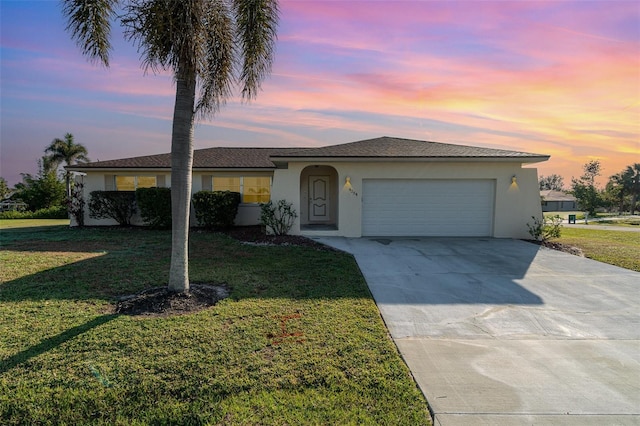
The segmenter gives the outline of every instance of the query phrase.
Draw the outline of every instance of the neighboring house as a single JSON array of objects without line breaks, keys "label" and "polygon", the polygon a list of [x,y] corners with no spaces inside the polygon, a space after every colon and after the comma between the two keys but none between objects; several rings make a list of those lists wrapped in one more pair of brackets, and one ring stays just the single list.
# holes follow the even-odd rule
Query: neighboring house
[{"label": "neighboring house", "polygon": [[542,212],[559,211],[575,211],[579,210],[576,198],[572,195],[562,191],[550,190],[541,190],[540,194],[542,205]]},{"label": "neighboring house", "polygon": [[[259,224],[260,202],[283,199],[292,203],[299,216],[290,233],[312,236],[463,236],[529,238],[527,224],[532,216],[541,217],[537,170],[533,168],[522,168],[524,164],[546,161],[549,155],[385,137],[317,148],[238,148],[224,147],[195,150],[193,166],[193,192],[204,190],[232,190],[243,194],[236,222],[237,226]],[[85,173],[84,180],[85,200],[94,190],[133,190],[138,187],[170,186],[170,154],[156,155],[73,165],[68,170]],[[116,224],[112,221],[90,219],[87,214],[85,225]]]},{"label": "neighboring house", "polygon": [[7,199],[0,202],[0,212],[9,211],[24,211],[27,209],[28,205],[25,203],[20,201],[16,201],[8,199]]}]

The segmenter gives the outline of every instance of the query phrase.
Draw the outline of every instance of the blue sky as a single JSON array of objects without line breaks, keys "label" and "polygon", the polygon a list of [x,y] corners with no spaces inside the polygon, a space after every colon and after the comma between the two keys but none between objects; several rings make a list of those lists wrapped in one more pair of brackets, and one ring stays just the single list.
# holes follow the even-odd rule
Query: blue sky
[{"label": "blue sky", "polygon": [[[216,146],[323,146],[385,135],[550,154],[551,160],[537,166],[541,174],[559,173],[568,181],[581,173],[581,165],[591,159],[601,159],[605,179],[633,162],[640,162],[640,3],[633,1],[605,1],[551,2],[537,1],[283,1],[274,69],[257,100],[245,105],[233,99],[218,115],[197,125],[196,148]],[[123,39],[115,24],[110,69],[89,64],[66,32],[59,1],[0,1],[1,24],[0,59],[1,87],[0,174],[12,185],[19,181],[21,172],[35,173],[36,163],[51,140],[70,132],[88,149],[91,159],[100,160],[169,152],[174,90],[171,74],[144,75],[136,49]]]}]

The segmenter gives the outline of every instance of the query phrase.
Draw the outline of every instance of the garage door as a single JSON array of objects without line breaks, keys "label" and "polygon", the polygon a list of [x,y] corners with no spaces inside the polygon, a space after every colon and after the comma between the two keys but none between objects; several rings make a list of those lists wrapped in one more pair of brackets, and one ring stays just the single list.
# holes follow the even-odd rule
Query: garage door
[{"label": "garage door", "polygon": [[363,180],[362,232],[363,236],[492,236],[494,193],[494,180],[422,180],[386,179],[384,180]]}]

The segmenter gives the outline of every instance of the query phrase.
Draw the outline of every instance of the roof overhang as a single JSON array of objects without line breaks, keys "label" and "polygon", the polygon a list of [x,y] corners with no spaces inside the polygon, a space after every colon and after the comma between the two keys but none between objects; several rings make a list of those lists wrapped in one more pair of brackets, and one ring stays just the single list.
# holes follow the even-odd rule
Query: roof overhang
[{"label": "roof overhang", "polygon": [[512,157],[304,157],[282,156],[274,156],[269,158],[277,165],[292,162],[321,162],[325,163],[334,162],[501,162],[526,163],[537,163],[549,160],[550,156]]},{"label": "roof overhang", "polygon": [[[122,167],[118,168],[110,167],[91,167],[85,168],[76,165],[64,167],[66,170],[74,172],[90,173],[91,172],[124,172],[128,173],[137,172],[161,172],[170,173],[172,169],[168,167],[160,168],[130,167]],[[223,168],[214,168],[192,167],[192,172],[242,172],[246,171],[255,172],[272,172],[277,167],[275,167],[261,168],[231,167]]]}]

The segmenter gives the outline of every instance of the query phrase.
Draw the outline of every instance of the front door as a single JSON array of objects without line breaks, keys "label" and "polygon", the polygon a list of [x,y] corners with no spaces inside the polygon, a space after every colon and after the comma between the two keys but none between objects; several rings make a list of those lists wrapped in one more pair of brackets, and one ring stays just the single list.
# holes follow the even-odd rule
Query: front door
[{"label": "front door", "polygon": [[311,175],[309,178],[309,222],[326,222],[330,220],[330,213],[329,185],[330,181],[329,176],[317,176]]}]

